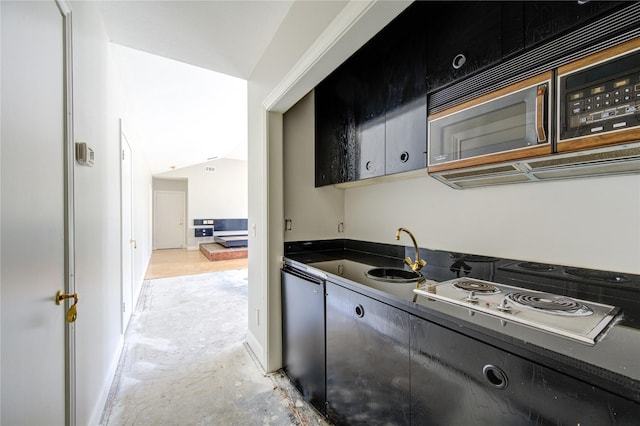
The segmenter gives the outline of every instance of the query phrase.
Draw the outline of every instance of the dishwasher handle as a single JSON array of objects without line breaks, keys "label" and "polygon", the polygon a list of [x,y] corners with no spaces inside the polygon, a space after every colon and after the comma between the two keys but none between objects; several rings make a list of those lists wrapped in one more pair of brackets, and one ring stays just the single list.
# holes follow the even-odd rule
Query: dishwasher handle
[{"label": "dishwasher handle", "polygon": [[282,269],[283,273],[288,273],[297,277],[314,283],[320,285],[324,284],[325,280],[317,276],[310,274],[307,272],[293,267],[289,265],[285,265]]}]

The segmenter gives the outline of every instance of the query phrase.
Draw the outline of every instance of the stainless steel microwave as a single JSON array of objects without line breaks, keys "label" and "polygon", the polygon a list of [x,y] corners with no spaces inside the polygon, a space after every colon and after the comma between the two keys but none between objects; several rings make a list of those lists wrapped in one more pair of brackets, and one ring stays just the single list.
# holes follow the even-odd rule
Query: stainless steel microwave
[{"label": "stainless steel microwave", "polygon": [[580,59],[558,68],[558,129],[557,152],[567,152],[595,148],[624,143],[640,141],[640,37]]},{"label": "stainless steel microwave", "polygon": [[551,120],[550,109],[553,97],[552,88],[552,72],[548,72],[525,80],[428,117],[428,169],[430,173],[448,170],[547,155],[552,153]]}]

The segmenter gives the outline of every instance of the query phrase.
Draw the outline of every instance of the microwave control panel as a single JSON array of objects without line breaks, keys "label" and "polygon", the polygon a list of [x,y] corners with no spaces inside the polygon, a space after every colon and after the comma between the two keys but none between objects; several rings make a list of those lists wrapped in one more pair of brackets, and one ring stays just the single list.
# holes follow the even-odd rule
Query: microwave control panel
[{"label": "microwave control panel", "polygon": [[584,70],[571,75],[560,77],[560,140],[593,135],[640,126],[640,51],[617,60]]}]

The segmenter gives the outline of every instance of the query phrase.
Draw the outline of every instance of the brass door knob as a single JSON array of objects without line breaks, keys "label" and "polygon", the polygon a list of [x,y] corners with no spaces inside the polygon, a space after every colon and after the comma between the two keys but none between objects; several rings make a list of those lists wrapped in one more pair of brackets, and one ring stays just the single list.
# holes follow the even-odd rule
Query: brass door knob
[{"label": "brass door knob", "polygon": [[67,312],[66,317],[67,322],[72,323],[76,321],[77,317],[77,309],[76,305],[78,304],[78,297],[77,293],[70,294],[66,294],[59,290],[55,297],[55,304],[60,305],[63,300],[73,298],[74,302]]}]

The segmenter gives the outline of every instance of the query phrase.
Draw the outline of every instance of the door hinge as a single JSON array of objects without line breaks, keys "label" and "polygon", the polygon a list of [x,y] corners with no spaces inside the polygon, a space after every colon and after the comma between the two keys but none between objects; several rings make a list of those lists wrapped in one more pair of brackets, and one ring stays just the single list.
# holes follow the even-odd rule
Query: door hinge
[{"label": "door hinge", "polygon": [[126,312],[126,303],[124,302],[122,302],[122,311],[123,313]]},{"label": "door hinge", "polygon": [[126,151],[122,150],[122,159],[124,162],[125,158],[125,152]]}]

